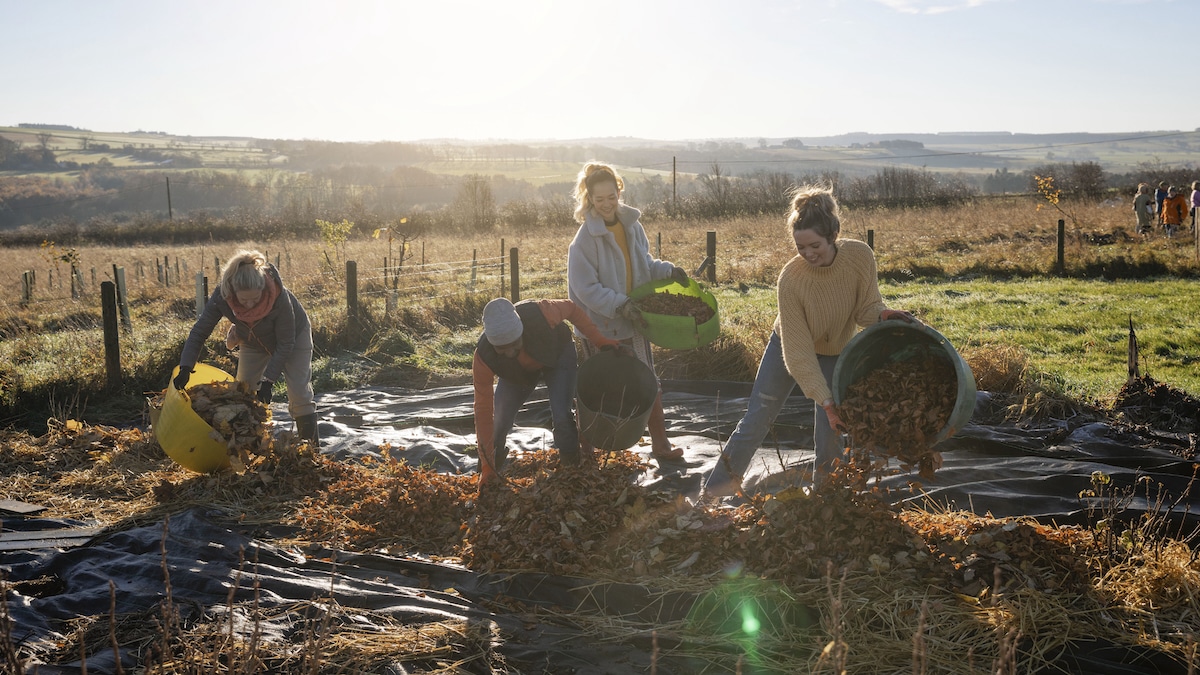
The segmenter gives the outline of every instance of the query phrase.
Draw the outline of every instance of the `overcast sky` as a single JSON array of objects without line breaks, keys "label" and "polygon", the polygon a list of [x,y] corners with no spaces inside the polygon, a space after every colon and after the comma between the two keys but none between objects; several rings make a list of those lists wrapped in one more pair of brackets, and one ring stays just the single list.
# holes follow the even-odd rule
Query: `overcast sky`
[{"label": "overcast sky", "polygon": [[859,131],[882,133],[967,131],[1060,132],[1130,132],[1200,127],[1200,82],[1193,72],[1200,49],[1200,2],[1185,0],[639,0],[340,1],[258,0],[0,0],[4,37],[0,42],[0,126],[34,122],[72,125],[98,131],[163,131],[179,134],[360,141],[444,138],[520,140],[626,136],[667,140],[736,137],[820,136]]}]

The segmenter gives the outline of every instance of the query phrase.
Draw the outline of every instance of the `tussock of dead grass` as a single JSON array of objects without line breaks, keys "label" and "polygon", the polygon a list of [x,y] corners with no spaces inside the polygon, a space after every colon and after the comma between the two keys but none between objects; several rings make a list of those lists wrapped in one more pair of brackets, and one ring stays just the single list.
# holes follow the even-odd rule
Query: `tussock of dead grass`
[{"label": "tussock of dead grass", "polygon": [[968,345],[959,352],[970,368],[976,379],[977,388],[982,391],[1015,394],[1022,394],[1028,390],[1031,369],[1029,356],[1026,350],[1016,345],[995,344]]}]

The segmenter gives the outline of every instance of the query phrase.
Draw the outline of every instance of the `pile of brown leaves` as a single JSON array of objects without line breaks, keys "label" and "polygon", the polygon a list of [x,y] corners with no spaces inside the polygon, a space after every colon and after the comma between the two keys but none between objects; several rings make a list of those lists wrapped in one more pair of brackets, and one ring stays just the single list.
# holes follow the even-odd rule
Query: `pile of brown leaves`
[{"label": "pile of brown leaves", "polygon": [[194,385],[187,390],[193,410],[227,442],[231,457],[240,457],[245,463],[249,456],[265,454],[271,443],[267,422],[270,418],[270,409],[257,400],[254,389],[246,382],[224,381]]},{"label": "pile of brown leaves", "polygon": [[630,480],[645,469],[644,461],[637,455],[628,451],[611,452],[599,465],[584,461],[581,466],[558,466],[556,452],[539,451],[524,456],[506,471],[508,478],[504,484],[484,486],[472,517],[463,556],[465,562],[476,571],[490,571],[498,569],[535,569],[558,574],[578,575],[602,568],[609,551],[618,544],[629,511],[666,501],[667,497],[654,495]]},{"label": "pile of brown leaves", "polygon": [[309,535],[335,546],[350,545],[361,549],[393,544],[416,553],[447,556],[459,553],[465,525],[473,509],[477,476],[445,474],[393,460],[386,455],[381,460],[367,458],[361,465],[321,459],[331,479],[319,493],[304,499],[295,518]]},{"label": "pile of brown leaves", "polygon": [[846,396],[838,409],[856,447],[880,458],[895,457],[907,468],[918,466],[922,476],[928,479],[941,463],[940,454],[931,449],[937,434],[948,422],[957,399],[957,381],[954,369],[947,361],[931,356],[891,362],[872,371],[847,387]]},{"label": "pile of brown leaves", "polygon": [[691,316],[698,325],[705,323],[713,318],[714,312],[712,308],[699,297],[670,293],[653,293],[635,301],[635,306],[641,311],[645,313],[674,316]]},{"label": "pile of brown leaves", "polygon": [[867,569],[876,565],[874,559],[887,559],[893,552],[924,548],[909,529],[898,520],[896,511],[874,493],[858,491],[848,486],[847,479],[836,476],[813,496],[793,487],[774,496],[751,496],[749,503],[733,508],[700,504],[693,507],[682,501],[655,510],[630,510],[618,546],[611,551],[610,567],[627,566],[638,576],[682,574],[706,576],[719,572],[749,574],[788,583],[821,578],[829,567]]},{"label": "pile of brown leaves", "polygon": [[981,598],[996,591],[996,587],[1026,588],[1044,592],[1060,591],[1075,594],[1085,593],[1091,586],[1088,554],[1095,551],[1094,538],[1090,532],[1081,528],[1043,525],[1032,519],[998,519],[966,513],[935,514],[919,510],[905,510],[901,518],[928,544],[931,561],[949,586],[962,595]]}]

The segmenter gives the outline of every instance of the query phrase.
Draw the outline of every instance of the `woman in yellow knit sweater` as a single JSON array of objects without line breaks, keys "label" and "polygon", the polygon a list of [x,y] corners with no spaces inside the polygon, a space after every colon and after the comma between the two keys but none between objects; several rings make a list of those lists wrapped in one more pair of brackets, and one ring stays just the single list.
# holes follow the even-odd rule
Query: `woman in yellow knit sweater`
[{"label": "woman in yellow knit sweater", "polygon": [[917,321],[910,313],[887,308],[879,293],[875,260],[871,248],[861,241],[837,238],[840,231],[839,207],[829,189],[807,185],[795,191],[787,220],[798,254],[786,264],[778,278],[777,293],[779,313],[759,366],[746,413],[730,437],[717,464],[705,483],[704,495],[714,497],[733,495],[789,394],[797,384],[814,403],[814,480],[819,481],[844,453],[839,437],[831,429],[844,427],[832,402],[832,375],[839,353],[858,329],[883,320]]}]

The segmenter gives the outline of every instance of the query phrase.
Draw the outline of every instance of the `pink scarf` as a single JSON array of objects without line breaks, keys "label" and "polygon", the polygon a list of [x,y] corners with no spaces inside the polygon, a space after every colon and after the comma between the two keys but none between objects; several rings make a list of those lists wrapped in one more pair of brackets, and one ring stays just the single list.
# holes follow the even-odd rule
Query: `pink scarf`
[{"label": "pink scarf", "polygon": [[276,300],[280,294],[280,289],[270,274],[264,274],[265,285],[262,298],[251,308],[245,308],[238,302],[236,294],[228,298],[227,301],[234,315],[240,320],[252,326],[267,315],[273,307]]}]

